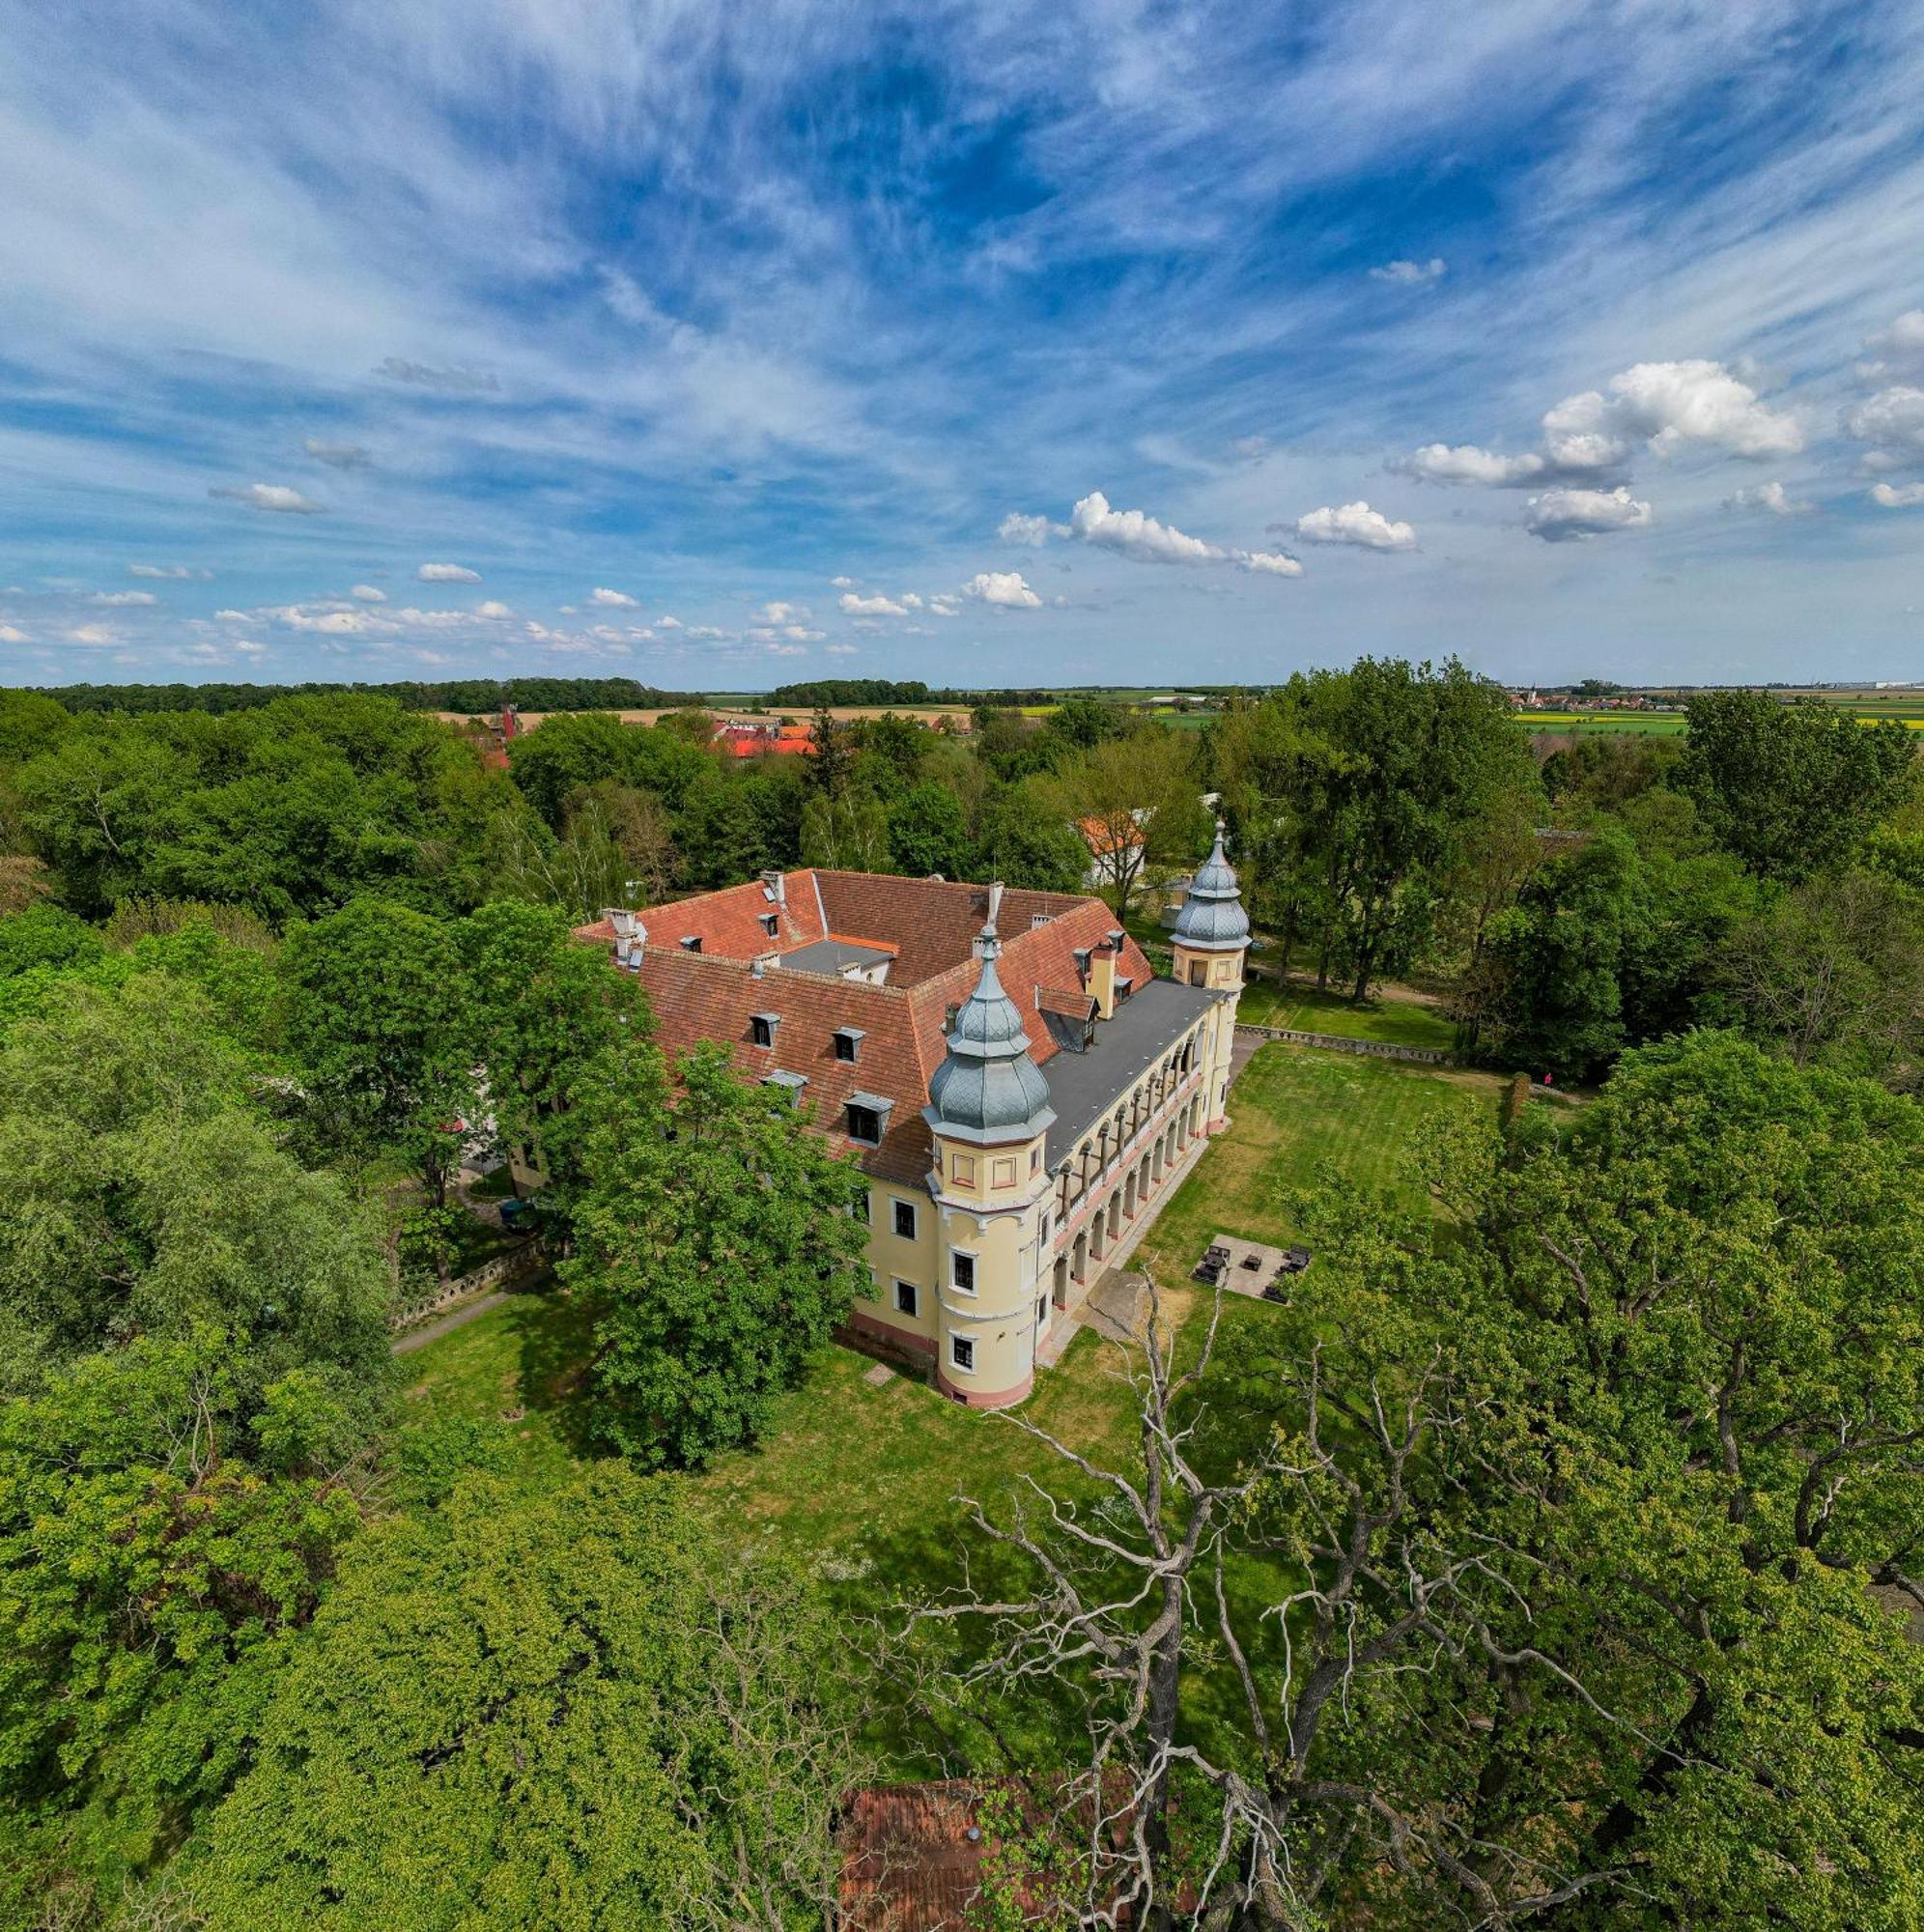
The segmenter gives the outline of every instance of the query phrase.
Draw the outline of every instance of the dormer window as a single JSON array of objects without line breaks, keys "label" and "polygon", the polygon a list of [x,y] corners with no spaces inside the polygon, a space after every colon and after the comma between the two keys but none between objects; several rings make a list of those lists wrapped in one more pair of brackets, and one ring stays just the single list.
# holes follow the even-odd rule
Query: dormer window
[{"label": "dormer window", "polygon": [[844,1027],[834,1030],[833,1038],[834,1057],[838,1063],[855,1064],[859,1059],[861,1043],[864,1036],[863,1030],[851,1027]]},{"label": "dormer window", "polygon": [[764,1012],[750,1015],[750,1030],[751,1043],[757,1047],[772,1048],[775,1044],[777,1029],[780,1018],[779,1014]]},{"label": "dormer window", "polygon": [[791,1106],[800,1106],[806,1083],[806,1076],[784,1070],[778,1069],[767,1074],[764,1084],[775,1087],[786,1093]]},{"label": "dormer window", "polygon": [[1087,985],[1089,978],[1091,955],[1091,949],[1075,949],[1073,955],[1081,984]]},{"label": "dormer window", "polygon": [[702,950],[702,941],[699,935],[683,936],[679,942],[682,949],[693,953],[699,953]]},{"label": "dormer window", "polygon": [[778,935],[778,916],[772,911],[759,916],[759,923],[766,936],[773,939]]},{"label": "dormer window", "polygon": [[886,1132],[892,1100],[866,1092],[858,1092],[847,1099],[845,1114],[845,1131],[850,1139],[865,1146],[878,1146]]}]

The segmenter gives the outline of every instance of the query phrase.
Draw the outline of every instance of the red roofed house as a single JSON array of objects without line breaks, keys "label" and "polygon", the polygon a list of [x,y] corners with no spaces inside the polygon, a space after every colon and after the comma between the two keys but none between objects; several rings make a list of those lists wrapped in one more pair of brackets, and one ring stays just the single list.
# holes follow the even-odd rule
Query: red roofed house
[{"label": "red roofed house", "polygon": [[944,1391],[976,1406],[1006,1406],[1029,1393],[1040,1349],[1062,1313],[1077,1306],[1122,1234],[1155,1213],[1188,1148],[1222,1124],[1248,926],[1220,838],[1174,933],[1174,978],[1162,980],[1099,899],[990,886],[814,869],[794,870],[637,913],[614,909],[576,936],[608,946],[615,966],[640,977],[670,1055],[709,1038],[728,1043],[739,1071],[782,1088],[868,1176],[870,1296],[858,1304],[853,1325],[867,1342],[932,1367]]}]

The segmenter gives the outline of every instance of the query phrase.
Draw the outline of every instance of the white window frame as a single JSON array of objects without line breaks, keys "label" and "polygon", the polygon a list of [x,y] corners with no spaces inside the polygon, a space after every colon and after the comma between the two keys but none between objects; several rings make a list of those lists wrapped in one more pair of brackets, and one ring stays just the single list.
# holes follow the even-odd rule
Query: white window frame
[{"label": "white window frame", "polygon": [[[894,1312],[912,1319],[920,1319],[919,1286],[896,1276],[893,1280],[894,1293],[892,1299]],[[904,1290],[910,1306],[902,1306]]]},{"label": "white window frame", "polygon": [[[918,1237],[918,1227],[916,1209],[914,1202],[895,1199],[892,1204],[891,1223],[891,1230],[898,1238],[914,1240]],[[906,1214],[909,1223],[905,1232],[902,1226],[902,1218]]]},{"label": "white window frame", "polygon": [[[959,1373],[973,1376],[976,1372],[975,1364],[975,1338],[958,1335],[950,1335],[950,1367]],[[967,1350],[969,1358],[966,1362],[961,1359],[962,1350]]]},{"label": "white window frame", "polygon": [[[977,1269],[978,1256],[976,1251],[950,1249],[950,1283],[957,1293],[974,1296],[978,1293],[979,1278]],[[956,1265],[957,1262],[968,1262],[972,1285],[966,1286],[959,1280]]]}]

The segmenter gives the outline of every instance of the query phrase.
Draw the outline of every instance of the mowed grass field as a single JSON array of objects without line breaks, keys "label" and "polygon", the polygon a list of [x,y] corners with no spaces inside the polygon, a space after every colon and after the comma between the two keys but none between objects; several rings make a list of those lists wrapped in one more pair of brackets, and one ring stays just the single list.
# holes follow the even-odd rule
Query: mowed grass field
[{"label": "mowed grass field", "polygon": [[1236,1018],[1241,1024],[1272,1027],[1448,1051],[1456,1038],[1454,1025],[1438,1009],[1411,1001],[1383,998],[1355,1005],[1339,993],[1318,991],[1312,985],[1251,980],[1240,997]]}]

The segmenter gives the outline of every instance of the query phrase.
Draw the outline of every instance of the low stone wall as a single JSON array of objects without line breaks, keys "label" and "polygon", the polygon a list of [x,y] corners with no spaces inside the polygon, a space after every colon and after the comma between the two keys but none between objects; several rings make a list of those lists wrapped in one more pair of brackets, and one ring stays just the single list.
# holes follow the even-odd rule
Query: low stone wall
[{"label": "low stone wall", "polygon": [[494,1258],[472,1272],[447,1282],[430,1281],[411,1293],[404,1284],[402,1297],[388,1317],[389,1332],[400,1335],[492,1289],[518,1285],[545,1268],[550,1258],[540,1240],[530,1240],[524,1245]]},{"label": "low stone wall", "polygon": [[1317,1047],[1371,1057],[1383,1058],[1427,1065],[1449,1065],[1456,1057],[1448,1051],[1311,1032],[1238,1023],[1236,1033],[1263,1040],[1276,1040]]}]

